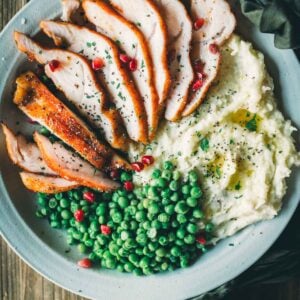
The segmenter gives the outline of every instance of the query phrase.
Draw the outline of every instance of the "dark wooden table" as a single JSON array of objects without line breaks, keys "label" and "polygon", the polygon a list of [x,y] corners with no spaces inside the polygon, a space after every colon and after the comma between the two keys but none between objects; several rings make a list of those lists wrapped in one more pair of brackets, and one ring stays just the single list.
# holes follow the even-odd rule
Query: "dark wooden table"
[{"label": "dark wooden table", "polygon": [[[0,300],[83,300],[84,298],[75,295],[57,286],[41,276],[22,261],[9,247],[4,240],[0,237]],[[234,296],[235,299],[252,300],[300,300],[300,280],[293,281],[282,284],[260,287],[254,289],[241,291],[239,294]],[[0,0],[0,31],[6,24],[22,6],[26,4],[27,0]]]}]

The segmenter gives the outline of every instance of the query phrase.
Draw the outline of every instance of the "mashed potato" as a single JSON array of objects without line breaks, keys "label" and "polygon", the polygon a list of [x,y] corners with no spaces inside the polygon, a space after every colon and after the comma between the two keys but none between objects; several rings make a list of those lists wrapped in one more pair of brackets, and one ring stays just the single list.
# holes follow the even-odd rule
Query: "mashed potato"
[{"label": "mashed potato", "polygon": [[193,169],[198,171],[201,179],[204,192],[206,214],[215,225],[215,232],[219,239],[233,234],[248,225],[258,221],[273,218],[281,208],[283,197],[286,191],[285,178],[289,176],[291,167],[295,164],[299,164],[299,155],[296,151],[291,135],[294,130],[290,121],[285,121],[282,115],[277,109],[273,94],[273,83],[265,68],[263,55],[252,49],[251,44],[243,41],[235,34],[222,49],[223,61],[219,74],[205,101],[193,115],[182,120],[178,123],[165,122],[161,124],[156,139],[148,146],[131,146],[130,153],[131,160],[136,160],[145,154],[151,154],[156,158],[155,164],[137,175],[135,180],[137,184],[149,181],[153,169],[160,166],[165,160],[171,160],[183,174]]}]

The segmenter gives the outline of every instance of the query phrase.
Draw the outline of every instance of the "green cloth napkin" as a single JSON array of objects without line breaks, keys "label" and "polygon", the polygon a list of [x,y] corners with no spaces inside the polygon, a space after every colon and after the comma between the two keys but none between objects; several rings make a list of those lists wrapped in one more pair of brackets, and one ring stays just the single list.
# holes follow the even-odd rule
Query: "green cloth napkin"
[{"label": "green cloth napkin", "polygon": [[286,49],[290,48],[295,49],[300,48],[300,0],[240,0],[242,12],[250,21],[259,27],[260,31],[267,33],[271,33],[275,34],[274,42],[276,47],[282,49]]}]

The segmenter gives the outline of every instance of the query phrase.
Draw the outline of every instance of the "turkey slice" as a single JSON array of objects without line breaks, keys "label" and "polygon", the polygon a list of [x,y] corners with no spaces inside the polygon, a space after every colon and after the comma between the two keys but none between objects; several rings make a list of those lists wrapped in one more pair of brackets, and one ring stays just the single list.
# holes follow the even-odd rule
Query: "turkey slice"
[{"label": "turkey slice", "polygon": [[106,177],[104,173],[100,171],[95,169],[92,165],[85,161],[74,152],[65,148],[61,143],[57,142],[52,143],[49,139],[42,135],[36,132],[34,135],[34,139],[36,142],[41,152],[42,157],[50,168],[57,172],[61,177],[70,180],[74,180],[82,185],[102,191],[109,191],[117,189],[120,185],[118,183]]},{"label": "turkey slice", "polygon": [[41,173],[49,175],[57,175],[53,170],[49,168],[42,158],[39,150],[36,144],[28,142],[24,136],[20,135],[16,135],[4,124],[2,124],[2,128],[5,136],[6,145],[9,156],[13,163],[17,165],[24,170],[29,172],[36,173]]},{"label": "turkey slice", "polygon": [[80,1],[78,0],[62,0],[62,13],[61,20],[66,21],[66,22],[71,20],[71,17],[74,11],[77,11],[80,7]]},{"label": "turkey slice", "polygon": [[49,194],[59,193],[71,190],[76,188],[80,185],[76,183],[62,178],[53,177],[49,176],[36,174],[25,172],[20,172],[21,179],[26,188],[34,192],[44,193]]},{"label": "turkey slice", "polygon": [[48,77],[53,81],[57,88],[63,92],[67,98],[89,122],[93,126],[99,129],[102,134],[112,147],[124,150],[127,150],[127,142],[122,129],[122,122],[119,114],[117,110],[112,108],[108,108],[109,104],[105,95],[102,89],[97,82],[96,77],[87,60],[80,56],[67,50],[53,49],[47,49],[32,40],[24,34],[15,32],[15,40],[19,50],[26,53],[30,59],[34,59],[45,66],[45,71]]},{"label": "turkey slice", "polygon": [[172,80],[172,82],[166,104],[165,119],[172,121],[177,121],[181,116],[181,114],[187,102],[189,89],[194,77],[193,69],[191,64],[190,55],[190,51],[192,36],[192,24],[189,16],[183,4],[178,0],[154,0],[160,10],[163,17],[166,22],[169,36],[168,53],[169,66]]},{"label": "turkey slice", "polygon": [[128,163],[120,158],[116,163],[112,163],[112,159],[116,156],[109,147],[99,141],[96,137],[82,121],[66,106],[49,91],[43,83],[39,80],[35,74],[31,72],[28,72],[18,77],[16,81],[17,87],[14,98],[14,103],[28,116],[33,120],[36,121],[47,128],[64,142],[75,150],[95,167],[100,168],[105,166],[116,167],[122,166],[127,167]]},{"label": "turkey slice", "polygon": [[[83,0],[82,5],[85,13],[88,20],[96,26],[98,31],[102,33],[118,43],[121,49],[130,57],[132,69],[132,75],[135,83],[142,97],[147,115],[149,134],[150,139],[154,138],[158,123],[158,95],[155,86],[155,82],[153,66],[146,39],[138,28],[133,24],[127,20],[118,13],[104,1],[98,0]],[[134,65],[136,62],[136,71]]]},{"label": "turkey slice", "polygon": [[167,56],[167,47],[168,35],[165,20],[159,12],[158,8],[152,0],[110,0],[111,5],[125,18],[131,22],[137,25],[146,38],[147,40],[153,63],[156,89],[159,96],[159,104],[162,109],[164,106],[166,97],[167,97],[171,81],[168,67]]},{"label": "turkey slice", "polygon": [[[191,13],[193,21],[196,22],[202,19],[204,22],[203,26],[197,30],[194,29],[192,41],[192,62],[198,65],[198,78],[194,83],[189,96],[189,101],[184,110],[182,115],[187,116],[196,110],[202,102],[212,82],[217,75],[221,59],[219,48],[231,35],[235,29],[236,21],[234,16],[231,11],[229,4],[223,0],[205,1],[207,0],[191,0]],[[202,66],[200,71],[200,65]]]},{"label": "turkey slice", "polygon": [[87,28],[68,23],[49,21],[42,21],[40,25],[44,32],[53,39],[57,46],[66,45],[70,51],[84,55],[91,61],[103,63],[103,67],[99,70],[98,74],[102,84],[110,94],[110,97],[115,104],[122,118],[130,138],[135,141],[145,143],[147,142],[147,123],[144,106],[142,100],[133,83],[121,62],[119,58],[119,52],[117,46],[108,38],[101,34]]}]

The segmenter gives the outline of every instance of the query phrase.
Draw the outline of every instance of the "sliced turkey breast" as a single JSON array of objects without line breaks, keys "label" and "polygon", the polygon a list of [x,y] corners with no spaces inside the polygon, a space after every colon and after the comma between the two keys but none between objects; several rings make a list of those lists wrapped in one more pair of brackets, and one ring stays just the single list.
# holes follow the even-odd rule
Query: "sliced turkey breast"
[{"label": "sliced turkey breast", "polygon": [[74,180],[82,185],[102,191],[110,191],[118,188],[119,184],[116,182],[107,178],[105,174],[97,170],[91,165],[76,154],[76,153],[66,149],[62,144],[58,142],[52,143],[49,139],[42,135],[36,132],[34,135],[34,138],[41,152],[42,157],[50,168],[57,172],[61,177],[70,180]]},{"label": "sliced turkey breast", "polygon": [[44,84],[39,80],[35,74],[31,72],[28,72],[18,77],[16,81],[17,85],[17,89],[14,96],[14,101],[23,112],[32,119],[36,121],[47,128],[68,145],[78,152],[79,154],[97,168],[108,166],[118,167],[124,165],[126,168],[128,163],[120,158],[117,164],[112,164],[112,158],[115,156],[110,148],[99,141],[96,137],[80,119],[48,90]]},{"label": "sliced turkey breast", "polygon": [[201,0],[191,0],[191,13],[194,24],[192,43],[192,61],[195,65],[197,76],[198,78],[193,83],[189,97],[189,101],[183,112],[183,116],[187,116],[197,109],[202,102],[212,82],[217,75],[221,59],[221,55],[218,48],[229,38],[235,29],[236,21],[234,16],[231,11],[229,4],[223,0],[215,0],[211,1]]},{"label": "sliced turkey breast", "polygon": [[168,57],[170,73],[171,73],[172,82],[166,104],[165,119],[172,121],[176,121],[179,119],[188,99],[189,88],[193,80],[194,76],[190,58],[190,49],[192,37],[192,24],[189,16],[183,4],[178,0],[153,0],[159,8],[167,25],[169,39],[168,50]]},{"label": "sliced turkey breast", "polygon": [[161,108],[164,107],[166,97],[167,97],[171,81],[168,67],[167,56],[167,43],[168,39],[167,26],[155,3],[151,0],[108,0],[111,4],[124,18],[137,25],[146,38],[149,48],[154,67],[155,83],[159,98],[159,104]]},{"label": "sliced turkey breast", "polygon": [[135,141],[145,143],[147,142],[147,121],[144,106],[142,100],[133,83],[121,62],[119,56],[119,52],[117,47],[110,39],[103,35],[87,28],[68,23],[49,21],[43,21],[39,24],[43,30],[48,36],[52,38],[57,46],[66,45],[70,51],[82,54],[95,64],[98,64],[99,70],[98,74],[102,84],[106,89],[110,95],[112,100],[115,104],[122,118],[130,138]]},{"label": "sliced turkey breast", "polygon": [[83,0],[82,5],[88,20],[96,26],[98,31],[102,33],[118,43],[120,47],[126,54],[122,58],[124,62],[128,64],[131,70],[134,81],[142,97],[147,115],[149,134],[150,140],[154,137],[158,122],[158,95],[155,86],[154,72],[151,58],[146,39],[138,28],[119,14],[104,1],[100,0]]},{"label": "sliced turkey breast", "polygon": [[2,124],[2,128],[5,136],[6,145],[9,156],[13,163],[17,165],[24,170],[29,172],[36,173],[41,173],[49,175],[57,175],[53,170],[49,168],[42,158],[39,150],[36,144],[28,142],[24,136],[20,135],[16,135],[4,124]]},{"label": "sliced turkey breast", "polygon": [[79,186],[80,185],[75,182],[71,181],[61,178],[43,175],[36,174],[25,172],[20,172],[21,179],[26,188],[34,192],[44,193],[49,194],[59,193],[67,191],[79,187]]},{"label": "sliced turkey breast", "polygon": [[117,110],[112,108],[108,108],[109,104],[105,95],[102,89],[97,82],[96,77],[87,60],[80,56],[69,51],[57,49],[47,49],[38,44],[22,33],[15,32],[15,40],[19,50],[26,53],[30,59],[34,59],[45,66],[45,71],[47,75],[54,83],[57,88],[63,92],[69,101],[75,105],[78,110],[89,122],[93,126],[99,129],[108,142],[115,148],[125,150],[127,149],[127,141],[125,137],[120,116]]},{"label": "sliced turkey breast", "polygon": [[62,0],[62,14],[61,19],[66,22],[71,20],[71,17],[74,11],[78,10],[80,6],[80,1],[78,0]]}]

